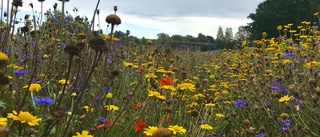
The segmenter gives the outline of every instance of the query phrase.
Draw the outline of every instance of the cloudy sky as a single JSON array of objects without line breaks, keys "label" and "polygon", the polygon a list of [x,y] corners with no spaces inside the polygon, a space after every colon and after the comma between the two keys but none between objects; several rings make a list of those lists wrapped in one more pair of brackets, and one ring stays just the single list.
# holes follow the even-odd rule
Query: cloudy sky
[{"label": "cloudy sky", "polygon": [[[201,33],[215,37],[219,26],[220,26],[224,29],[227,27],[232,27],[234,33],[236,33],[239,26],[252,22],[247,17],[250,13],[254,13],[258,4],[265,0],[101,0],[99,5],[100,13],[100,26],[106,33],[107,29],[105,19],[107,15],[114,13],[113,9],[114,5],[118,7],[117,15],[121,18],[122,24],[116,27],[116,30],[120,30],[124,32],[129,29],[131,34],[140,38],[143,36],[152,39],[157,38],[157,34],[163,32],[171,35],[175,34],[196,36]],[[69,11],[69,14],[74,15],[73,11],[74,7],[78,8],[78,15],[83,16],[87,16],[91,20],[96,5],[99,0],[71,0],[66,3],[66,10]],[[31,10],[28,2],[32,2],[36,11],[40,12],[40,2],[37,0],[28,0],[30,1],[23,0],[24,2],[20,14],[23,17],[25,13]],[[54,3],[58,3],[58,8],[61,9],[61,2],[56,0],[46,0],[43,4],[45,10],[52,9]],[[2,5],[6,5],[5,1]]]}]

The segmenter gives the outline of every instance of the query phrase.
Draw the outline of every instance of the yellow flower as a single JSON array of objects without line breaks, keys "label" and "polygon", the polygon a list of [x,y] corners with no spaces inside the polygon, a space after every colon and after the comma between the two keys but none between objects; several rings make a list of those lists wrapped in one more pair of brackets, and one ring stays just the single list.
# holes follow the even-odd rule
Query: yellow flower
[{"label": "yellow flower", "polygon": [[313,14],[315,15],[313,16],[317,16],[319,13],[319,12],[317,12]]},{"label": "yellow flower", "polygon": [[213,127],[208,124],[204,124],[200,125],[201,130],[202,129],[209,130],[213,130]]},{"label": "yellow flower", "polygon": [[8,61],[9,59],[7,55],[5,53],[1,52],[0,53],[0,61]]},{"label": "yellow flower", "polygon": [[279,100],[279,102],[286,102],[290,100],[290,99],[289,95],[288,95],[281,97]]},{"label": "yellow flower", "polygon": [[78,131],[76,134],[78,134],[71,137],[95,137],[93,135],[89,135],[89,131],[85,130],[84,131],[83,129],[81,135]]},{"label": "yellow flower", "polygon": [[280,25],[278,25],[277,28],[277,30],[282,30],[282,26]]},{"label": "yellow flower", "polygon": [[308,68],[310,68],[318,66],[320,63],[320,62],[315,61],[311,61],[305,64],[307,65],[304,65]]},{"label": "yellow flower", "polygon": [[157,78],[159,76],[154,75],[156,74],[150,73],[148,74],[146,74],[145,77],[147,79],[153,78]]},{"label": "yellow flower", "polygon": [[150,126],[147,127],[149,128],[145,128],[143,132],[145,134],[148,136],[152,136],[154,132],[158,129],[158,127]]},{"label": "yellow flower", "polygon": [[209,103],[204,105],[207,107],[213,107],[217,104]]},{"label": "yellow flower", "polygon": [[106,98],[110,99],[111,98],[113,97],[113,93],[109,92],[108,92],[106,96]]},{"label": "yellow flower", "polygon": [[152,40],[148,40],[147,43],[148,45],[152,45],[153,43],[153,41]]},{"label": "yellow flower", "polygon": [[220,113],[218,113],[215,115],[219,118],[224,117],[224,115]]},{"label": "yellow flower", "polygon": [[184,128],[177,125],[173,125],[175,126],[170,126],[166,129],[168,129],[172,131],[175,136],[177,133],[184,134],[186,133],[186,129],[184,129]]},{"label": "yellow flower", "polygon": [[267,35],[267,33],[266,32],[262,32],[262,37],[266,37]]},{"label": "yellow flower", "polygon": [[108,105],[104,107],[108,110],[106,111],[112,111],[112,110],[116,111],[119,110],[119,107],[118,107],[114,105]]},{"label": "yellow flower", "polygon": [[285,64],[291,63],[292,62],[288,59],[284,59],[283,62]]},{"label": "yellow flower", "polygon": [[178,84],[177,88],[181,90],[185,90],[188,89],[193,92],[195,91],[195,84],[183,82],[179,84]]},{"label": "yellow flower", "polygon": [[[89,106],[85,106],[83,107],[86,111],[87,113],[89,110]],[[94,108],[91,108],[91,112],[93,112]]]},{"label": "yellow flower", "polygon": [[133,63],[128,62],[124,61],[123,62],[124,66],[129,67],[133,66]]},{"label": "yellow flower", "polygon": [[154,91],[148,90],[148,95],[149,97],[156,96],[154,97],[160,96],[160,93],[156,91]]},{"label": "yellow flower", "polygon": [[176,91],[176,88],[171,85],[166,85],[159,87],[163,89],[168,89],[172,91]]},{"label": "yellow flower", "polygon": [[12,118],[13,120],[20,121],[22,123],[26,123],[27,121],[28,125],[33,126],[39,125],[39,123],[37,122],[41,121],[41,118],[36,118],[38,117],[34,116],[28,112],[20,111],[19,115],[16,111],[13,110],[12,112],[14,113],[8,113],[7,119],[8,118]]},{"label": "yellow flower", "polygon": [[[68,81],[65,80],[67,79],[62,79],[58,81],[58,84],[64,85],[65,84],[69,85],[71,83]],[[66,82],[67,82],[67,83],[66,84]]]},{"label": "yellow flower", "polygon": [[[41,88],[40,84],[38,84],[32,83],[34,84],[30,84],[30,86],[28,90],[31,92],[38,92],[42,89]],[[23,88],[27,89],[25,88],[28,88],[28,85],[25,86]]]},{"label": "yellow flower", "polygon": [[4,126],[7,125],[7,118],[0,118],[0,126]]}]

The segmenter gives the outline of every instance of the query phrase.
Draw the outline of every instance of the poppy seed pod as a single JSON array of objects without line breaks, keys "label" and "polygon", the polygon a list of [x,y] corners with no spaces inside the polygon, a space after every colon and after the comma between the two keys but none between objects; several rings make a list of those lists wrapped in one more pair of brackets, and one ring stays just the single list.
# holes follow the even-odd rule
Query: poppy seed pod
[{"label": "poppy seed pod", "polygon": [[119,18],[120,17],[115,14],[111,14],[106,17],[106,22],[109,23],[114,24],[112,25],[117,25],[121,24],[121,19]]}]

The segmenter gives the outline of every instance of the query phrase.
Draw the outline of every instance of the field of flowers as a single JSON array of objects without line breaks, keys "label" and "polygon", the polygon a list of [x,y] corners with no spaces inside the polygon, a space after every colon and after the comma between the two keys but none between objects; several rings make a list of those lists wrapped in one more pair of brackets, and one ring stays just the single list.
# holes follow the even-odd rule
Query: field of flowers
[{"label": "field of flowers", "polygon": [[[79,18],[70,19],[63,16],[57,19],[47,12],[47,21],[40,25],[28,16],[25,17],[25,26],[18,32],[14,34],[9,26],[14,25],[8,16],[9,24],[4,23],[1,28],[0,63],[0,136],[61,137],[65,136],[80,137],[113,137],[117,136],[132,137],[150,136],[155,137],[175,137],[242,136],[268,137],[285,136],[304,136],[309,137],[320,136],[319,122],[320,110],[319,100],[320,92],[320,61],[319,57],[320,37],[318,25],[305,21],[300,24],[292,24],[280,25],[274,30],[279,32],[279,38],[269,38],[266,32],[262,32],[262,39],[253,41],[245,40],[237,48],[218,51],[204,52],[189,50],[172,49],[156,42],[149,40],[145,48],[118,43],[118,39],[113,37],[112,32],[115,25],[121,24],[121,19],[115,14],[110,14],[105,20],[112,26],[110,36],[103,34],[93,34]],[[12,10],[13,15],[18,12]]]}]

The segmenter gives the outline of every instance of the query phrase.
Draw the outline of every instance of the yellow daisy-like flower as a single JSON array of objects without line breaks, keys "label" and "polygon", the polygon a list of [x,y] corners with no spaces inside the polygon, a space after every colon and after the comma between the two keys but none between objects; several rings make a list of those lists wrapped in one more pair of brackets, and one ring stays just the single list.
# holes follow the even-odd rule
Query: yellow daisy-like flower
[{"label": "yellow daisy-like flower", "polygon": [[8,61],[9,59],[7,55],[5,53],[1,52],[0,53],[0,61]]},{"label": "yellow daisy-like flower", "polygon": [[282,102],[286,102],[290,100],[291,98],[290,99],[289,95],[288,95],[281,97],[279,100],[280,104]]},{"label": "yellow daisy-like flower", "polygon": [[171,130],[175,136],[178,132],[180,134],[185,134],[186,133],[186,129],[180,126],[176,125],[172,126],[169,126],[167,129]]},{"label": "yellow daisy-like flower", "polygon": [[193,92],[195,91],[195,84],[183,82],[179,84],[178,84],[177,88],[181,90],[186,90],[187,89]]},{"label": "yellow daisy-like flower", "polygon": [[148,74],[146,74],[145,77],[147,79],[153,78],[157,78],[159,76],[154,75],[156,74],[150,73]]},{"label": "yellow daisy-like flower", "polygon": [[152,136],[154,132],[158,129],[158,127],[150,126],[147,127],[149,128],[145,128],[143,132],[145,134],[148,136]]},{"label": "yellow daisy-like flower", "polygon": [[95,137],[93,135],[89,135],[89,131],[85,130],[84,131],[83,129],[81,135],[78,131],[76,134],[78,134],[71,137]]},{"label": "yellow daisy-like flower", "polygon": [[[86,111],[87,113],[89,110],[89,106],[85,106],[83,107]],[[91,112],[95,111],[94,110],[94,108],[91,108]]]},{"label": "yellow daisy-like flower", "polygon": [[215,107],[216,105],[217,104],[209,103],[204,105],[207,107]]},{"label": "yellow daisy-like flower", "polygon": [[160,96],[160,93],[156,91],[154,91],[148,90],[148,96],[151,97],[156,96],[154,97]]},{"label": "yellow daisy-like flower", "polygon": [[285,64],[291,63],[291,60],[287,59],[284,59],[283,62]]},{"label": "yellow daisy-like flower", "polygon": [[112,111],[112,110],[116,111],[119,110],[119,107],[118,107],[114,105],[108,105],[104,107],[108,110],[106,111]]},{"label": "yellow daisy-like flower", "polygon": [[304,65],[308,68],[310,68],[318,66],[320,63],[320,62],[315,61],[311,61],[305,64],[307,65]]},{"label": "yellow daisy-like flower", "polygon": [[4,126],[7,125],[7,118],[0,118],[0,126]]},{"label": "yellow daisy-like flower", "polygon": [[313,16],[317,16],[319,13],[319,12],[317,12],[313,14],[315,15]]},{"label": "yellow daisy-like flower", "polygon": [[67,79],[62,79],[58,81],[58,84],[64,85],[65,84],[69,85],[71,83],[68,81],[65,80]]},{"label": "yellow daisy-like flower", "polygon": [[[30,86],[28,90],[31,92],[38,92],[42,89],[41,88],[40,84],[32,83],[34,84],[30,84]],[[28,85],[25,86],[23,88],[27,89],[25,88],[28,88]]]},{"label": "yellow daisy-like flower", "polygon": [[201,127],[199,128],[206,130],[213,130],[213,127],[208,124],[203,124],[199,126]]},{"label": "yellow daisy-like flower", "polygon": [[163,85],[165,86],[162,86],[159,88],[166,89],[173,91],[176,91],[176,88],[171,85]]},{"label": "yellow daisy-like flower", "polygon": [[224,115],[220,113],[218,113],[215,115],[219,118],[224,117]]},{"label": "yellow daisy-like flower", "polygon": [[113,97],[113,93],[109,92],[108,92],[106,96],[106,98],[111,99]]},{"label": "yellow daisy-like flower", "polygon": [[36,118],[38,117],[34,116],[28,112],[20,111],[19,115],[16,111],[13,110],[12,112],[14,113],[8,113],[7,119],[8,118],[12,118],[13,120],[20,121],[22,123],[26,123],[27,121],[28,125],[33,126],[39,125],[39,123],[37,122],[41,121],[41,118]]}]

